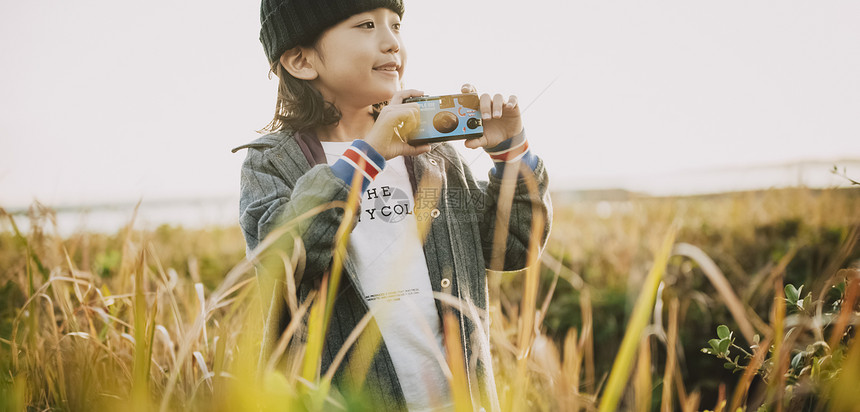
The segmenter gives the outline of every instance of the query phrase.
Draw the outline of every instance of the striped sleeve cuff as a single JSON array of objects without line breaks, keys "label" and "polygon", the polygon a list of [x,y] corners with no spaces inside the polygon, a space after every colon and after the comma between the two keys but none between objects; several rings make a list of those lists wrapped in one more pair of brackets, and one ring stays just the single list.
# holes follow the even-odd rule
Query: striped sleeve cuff
[{"label": "striped sleeve cuff", "polygon": [[362,190],[365,190],[374,179],[384,168],[386,163],[384,157],[377,152],[371,145],[362,140],[355,140],[352,144],[336,162],[331,167],[333,173],[348,185],[352,183],[353,176],[359,172],[362,176]]},{"label": "striped sleeve cuff", "polygon": [[533,170],[537,167],[538,158],[530,152],[524,130],[518,134],[491,148],[484,149],[490,156],[493,161],[495,166],[491,171],[492,175],[499,178],[503,177],[504,168],[506,164],[514,163],[521,161],[525,163]]}]

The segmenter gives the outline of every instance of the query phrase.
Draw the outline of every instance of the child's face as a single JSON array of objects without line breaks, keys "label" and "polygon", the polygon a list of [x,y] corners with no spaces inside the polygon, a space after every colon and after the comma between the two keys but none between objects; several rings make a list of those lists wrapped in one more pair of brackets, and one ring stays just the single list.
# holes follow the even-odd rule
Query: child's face
[{"label": "child's face", "polygon": [[317,44],[314,65],[318,75],[312,82],[328,101],[334,102],[337,106],[350,105],[361,107],[389,100],[395,92],[399,90],[406,61],[406,54],[400,34],[400,17],[388,8],[380,8],[374,10],[353,15],[322,34]]}]

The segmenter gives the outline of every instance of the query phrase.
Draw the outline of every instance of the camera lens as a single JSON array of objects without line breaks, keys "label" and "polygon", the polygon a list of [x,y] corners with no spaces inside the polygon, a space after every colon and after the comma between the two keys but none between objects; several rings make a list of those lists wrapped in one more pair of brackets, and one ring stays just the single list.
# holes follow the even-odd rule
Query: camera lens
[{"label": "camera lens", "polygon": [[433,123],[434,128],[441,133],[450,133],[454,131],[457,127],[459,123],[459,119],[454,113],[446,111],[441,111],[434,116]]},{"label": "camera lens", "polygon": [[476,118],[469,118],[467,121],[467,127],[470,129],[475,129],[480,126],[481,126],[481,120]]}]

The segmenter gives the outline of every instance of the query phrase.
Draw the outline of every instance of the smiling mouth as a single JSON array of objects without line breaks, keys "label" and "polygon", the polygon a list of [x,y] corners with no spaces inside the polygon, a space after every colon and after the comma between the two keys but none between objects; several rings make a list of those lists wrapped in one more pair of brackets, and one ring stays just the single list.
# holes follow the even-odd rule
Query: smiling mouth
[{"label": "smiling mouth", "polygon": [[384,73],[387,75],[396,75],[394,76],[400,77],[400,72],[399,72],[395,69],[373,69],[373,71],[377,72]]},{"label": "smiling mouth", "polygon": [[389,63],[381,66],[375,67],[374,66],[373,70],[376,71],[388,73],[397,73],[399,76],[399,72],[400,66],[398,65],[393,63]]}]

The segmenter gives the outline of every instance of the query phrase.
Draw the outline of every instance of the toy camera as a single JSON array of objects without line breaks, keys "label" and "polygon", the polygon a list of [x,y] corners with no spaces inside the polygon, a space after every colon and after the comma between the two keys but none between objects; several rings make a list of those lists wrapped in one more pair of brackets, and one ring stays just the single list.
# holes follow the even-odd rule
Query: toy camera
[{"label": "toy camera", "polygon": [[449,95],[413,97],[404,99],[404,103],[417,103],[420,110],[420,123],[408,143],[414,145],[460,139],[471,139],[483,136],[483,131],[480,108],[480,98],[474,93]]}]

